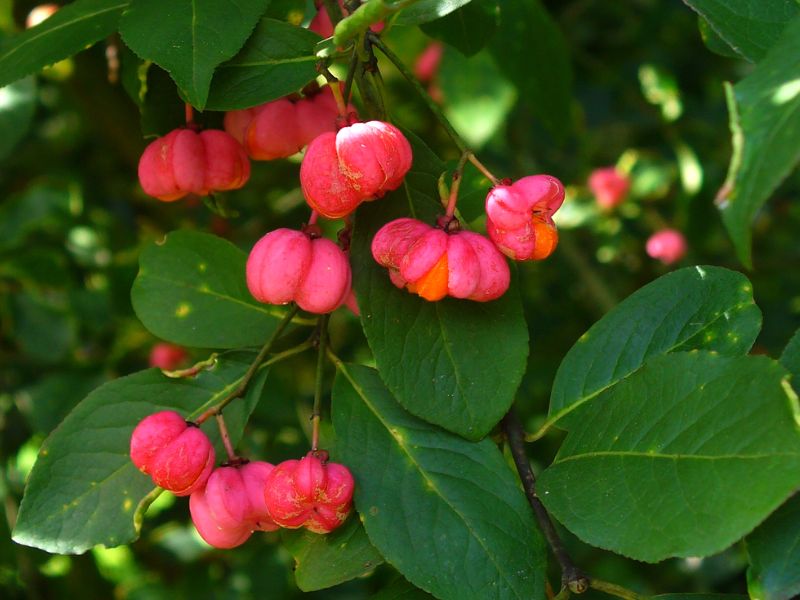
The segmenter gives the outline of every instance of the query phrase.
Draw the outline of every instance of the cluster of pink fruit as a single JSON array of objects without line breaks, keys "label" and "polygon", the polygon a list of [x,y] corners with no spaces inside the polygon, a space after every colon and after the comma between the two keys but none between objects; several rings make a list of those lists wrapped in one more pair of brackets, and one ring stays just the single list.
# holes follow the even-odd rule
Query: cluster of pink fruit
[{"label": "cluster of pink fruit", "polygon": [[330,462],[325,451],[310,452],[300,460],[288,460],[274,466],[266,462],[237,459],[215,468],[216,460],[214,449],[209,439],[195,424],[187,422],[175,411],[163,411],[151,415],[142,420],[133,431],[130,446],[130,459],[144,473],[150,476],[155,484],[179,496],[188,496],[192,520],[202,538],[211,545],[220,548],[232,548],[245,542],[254,531],[273,531],[281,527],[296,529],[303,527],[315,533],[329,533],[345,522],[351,510],[354,481],[350,471],[342,465]]},{"label": "cluster of pink fruit", "polygon": [[[598,205],[603,211],[611,211],[625,200],[630,189],[630,179],[626,174],[613,166],[596,169],[591,173],[588,182],[588,187],[594,195]],[[662,228],[651,235],[646,242],[646,252],[650,257],[658,260],[667,265],[680,261],[687,254],[688,246],[685,236],[678,230],[671,228]]]}]

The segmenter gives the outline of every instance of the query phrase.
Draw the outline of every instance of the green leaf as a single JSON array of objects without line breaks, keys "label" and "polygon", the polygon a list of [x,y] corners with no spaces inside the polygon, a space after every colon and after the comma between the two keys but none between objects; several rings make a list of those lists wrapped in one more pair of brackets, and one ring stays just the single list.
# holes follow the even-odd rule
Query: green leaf
[{"label": "green leaf", "polygon": [[218,68],[212,82],[207,105],[208,110],[232,110],[246,108],[276,99],[298,90],[317,77],[315,47],[321,39],[317,34],[306,29],[266,18],[261,20],[253,34],[237,56]]},{"label": "green leaf", "polygon": [[800,385],[800,329],[797,330],[789,342],[783,352],[780,358],[781,364],[792,374],[795,385]]},{"label": "green leaf", "polygon": [[209,234],[189,231],[177,231],[167,235],[163,242],[150,245],[143,250],[140,257],[140,269],[131,292],[133,307],[137,315],[147,329],[160,338],[187,346],[213,348],[233,348],[264,343],[286,311],[281,307],[258,303],[247,290],[245,275],[246,255],[228,241]]},{"label": "green leaf", "polygon": [[53,430],[79,401],[104,381],[103,375],[94,371],[82,370],[65,370],[46,375],[31,385],[26,387],[15,395],[15,402],[28,421],[34,431],[46,434]]},{"label": "green leaf", "polygon": [[37,72],[84,49],[111,34],[115,31],[122,11],[128,4],[127,0],[76,0],[62,7],[54,14],[39,25],[29,29],[7,40],[0,51],[0,87]]},{"label": "green leaf", "polygon": [[315,534],[304,529],[292,530],[282,530],[281,535],[284,544],[295,560],[294,576],[298,587],[305,592],[320,590],[366,575],[383,562],[382,556],[371,544],[361,523],[356,516],[352,516],[345,525],[330,534],[324,535]]},{"label": "green leaf", "polygon": [[760,208],[800,161],[800,145],[796,143],[800,132],[800,62],[795,59],[800,53],[800,16],[786,28],[782,36],[751,74],[731,88],[727,88],[733,143],[733,153],[725,185],[718,195],[723,221],[733,241],[740,259],[746,266],[751,264],[751,238],[750,225]]},{"label": "green leaf", "polygon": [[617,383],[638,369],[650,359],[677,350],[704,349],[716,351],[726,355],[739,355],[748,352],[760,330],[761,314],[752,297],[752,285],[742,274],[717,267],[702,266],[686,268],[670,273],[643,287],[626,299],[590,328],[569,351],[559,367],[552,389],[549,415],[551,423],[561,420],[559,426],[567,428],[586,417],[572,412],[596,399],[601,392]]},{"label": "green leaf", "polygon": [[355,502],[371,542],[411,583],[441,598],[543,598],[546,562],[544,542],[522,490],[494,443],[487,439],[473,444],[408,415],[394,400],[375,371],[367,367],[340,364],[334,384],[332,414],[340,459],[351,469],[356,480]]},{"label": "green leaf", "polygon": [[432,37],[453,46],[466,56],[470,56],[483,49],[495,33],[497,28],[500,11],[497,0],[475,0],[444,17],[421,26],[422,31]]},{"label": "green leaf", "polygon": [[11,154],[15,147],[26,135],[35,113],[37,96],[36,78],[30,77],[9,85],[0,89],[0,160],[4,159]]},{"label": "green leaf", "polygon": [[568,434],[554,462],[538,477],[537,492],[550,513],[585,542],[640,560],[655,562],[671,557],[704,556],[719,552],[753,529],[800,485],[800,442],[797,401],[787,392],[785,370],[776,362],[764,357],[725,357],[715,353],[695,351],[651,358],[641,369],[607,391],[582,411],[581,420]]},{"label": "green leaf", "polygon": [[703,17],[698,16],[698,26],[702,40],[708,49],[716,54],[729,58],[739,58],[740,55],[727,44]]},{"label": "green leaf", "polygon": [[445,166],[421,146],[413,136],[414,166],[407,176],[404,187],[380,201],[368,204],[359,209],[353,238],[352,257],[356,290],[363,328],[382,378],[400,403],[411,413],[470,439],[479,439],[487,434],[509,409],[525,370],[528,347],[528,332],[515,282],[502,298],[486,303],[448,298],[438,302],[429,302],[391,284],[387,271],[374,261],[370,248],[375,232],[388,221],[409,214],[431,224],[442,211],[441,205],[430,196],[436,193],[436,180]]},{"label": "green leaf", "polygon": [[572,86],[572,73],[567,45],[562,32],[539,0],[519,0],[512,2],[502,2],[499,27],[489,46],[497,65],[516,86],[520,100],[550,131],[558,139],[562,139],[571,126]]},{"label": "green leaf", "polygon": [[[138,535],[144,513],[155,496],[152,480],[139,471],[129,459],[129,442],[132,431],[141,419],[159,410],[175,410],[190,419],[217,403],[239,383],[254,357],[253,353],[238,353],[220,357],[213,369],[201,371],[195,378],[169,379],[157,369],[150,369],[111,381],[88,395],[67,417],[44,443],[29,478],[13,536],[15,542],[55,553],[82,553],[99,543],[111,547],[132,542]],[[225,411],[226,424],[234,444],[240,439],[247,419],[261,396],[267,372],[265,368],[251,383],[244,398],[231,404]],[[219,457],[224,455],[215,422],[211,420],[202,427],[215,443]]]},{"label": "green leaf", "polygon": [[719,594],[711,593],[707,594],[699,593],[677,593],[675,594],[664,594],[646,597],[652,600],[746,600],[747,596],[736,594]]},{"label": "green leaf", "polygon": [[445,51],[439,72],[439,82],[445,100],[444,111],[451,123],[472,149],[477,149],[484,145],[504,124],[509,113],[515,104],[517,96],[515,88],[502,74],[488,52],[482,52],[468,59],[453,51]]},{"label": "green leaf", "polygon": [[398,577],[376,595],[371,596],[371,600],[429,600],[435,598],[422,590],[412,585],[402,577]]},{"label": "green leaf", "polygon": [[750,565],[747,572],[748,590],[751,598],[757,598],[761,600],[786,600],[800,596],[800,496],[795,495],[746,538],[747,551]]},{"label": "green leaf", "polygon": [[685,3],[701,15],[728,45],[749,61],[758,62],[778,38],[789,21],[800,13],[800,4],[795,0],[684,0]]},{"label": "green leaf", "polygon": [[120,32],[126,44],[141,58],[151,60],[169,72],[188,102],[201,111],[205,109],[212,77],[217,66],[234,56],[242,47],[268,6],[269,0],[173,0],[167,4],[159,0],[133,0],[120,21]]},{"label": "green leaf", "polygon": [[416,25],[436,20],[449,14],[463,6],[468,4],[471,0],[420,0],[409,7],[402,10],[394,22],[399,25]]}]

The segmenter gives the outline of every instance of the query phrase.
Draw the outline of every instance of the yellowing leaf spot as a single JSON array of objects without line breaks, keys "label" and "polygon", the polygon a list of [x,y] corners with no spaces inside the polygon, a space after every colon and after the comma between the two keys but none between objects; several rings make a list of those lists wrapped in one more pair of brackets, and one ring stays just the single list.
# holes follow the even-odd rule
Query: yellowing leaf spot
[{"label": "yellowing leaf spot", "polygon": [[133,502],[130,498],[126,498],[123,503],[123,509],[125,512],[129,512],[133,507]]},{"label": "yellowing leaf spot", "polygon": [[371,506],[369,510],[369,514],[372,516],[377,516],[379,512],[379,510],[377,506]]},{"label": "yellowing leaf spot", "polygon": [[178,306],[175,312],[175,316],[179,318],[183,318],[190,314],[192,308],[190,304],[186,303],[182,303],[178,305]]},{"label": "yellowing leaf spot", "polygon": [[198,266],[198,270],[200,273],[204,273],[207,269],[207,264],[205,263],[199,263]]}]

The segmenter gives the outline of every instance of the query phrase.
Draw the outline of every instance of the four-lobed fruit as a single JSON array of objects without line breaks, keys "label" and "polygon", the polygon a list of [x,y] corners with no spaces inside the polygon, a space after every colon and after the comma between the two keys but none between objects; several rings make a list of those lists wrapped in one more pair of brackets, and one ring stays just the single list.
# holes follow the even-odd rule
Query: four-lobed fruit
[{"label": "four-lobed fruit", "polygon": [[187,352],[183,347],[173,344],[165,342],[158,342],[152,347],[148,358],[148,362],[151,367],[156,367],[168,371],[175,370],[187,360],[189,356]]},{"label": "four-lobed fruit", "polygon": [[[283,98],[248,109],[227,112],[224,119],[225,130],[242,144],[248,155],[255,160],[272,160],[289,157],[297,153],[322,133],[336,131],[339,120],[339,112],[330,86],[325,86],[318,93],[296,100]],[[348,110],[355,116],[355,108],[349,105]]]},{"label": "four-lobed fruit", "polygon": [[269,515],[264,497],[264,490],[268,479],[274,468],[272,464],[260,461],[253,461],[240,464],[219,467],[212,472],[204,488],[195,491],[190,497],[190,512],[192,520],[201,537],[209,544],[218,548],[232,548],[245,542],[255,530],[272,531],[279,529]]},{"label": "four-lobed fruit", "polygon": [[301,186],[308,204],[322,215],[329,218],[340,218],[352,212],[361,202],[375,199],[399,187],[412,164],[412,151],[408,141],[399,129],[388,123],[380,121],[370,121],[341,128],[337,133],[325,133],[317,137],[308,147],[300,169]]},{"label": "four-lobed fruit", "polygon": [[406,289],[430,301],[436,301],[448,296],[484,302],[496,299],[504,294],[510,284],[510,271],[504,257],[490,241],[479,234],[467,231],[447,232],[411,218],[401,218],[384,225],[373,238],[371,249],[374,258],[381,265],[389,269],[389,275],[395,286]]},{"label": "four-lobed fruit", "polygon": [[647,240],[646,247],[646,251],[649,256],[662,262],[667,265],[672,264],[680,260],[685,256],[688,246],[685,238],[681,232],[677,230],[669,228],[665,228],[655,233]]},{"label": "four-lobed fruit", "polygon": [[557,178],[547,175],[535,175],[522,178],[510,185],[497,185],[489,193],[486,199],[487,231],[491,239],[504,254],[515,260],[541,260],[548,257],[556,248],[558,241],[558,233],[552,217],[564,201],[564,187]]},{"label": "four-lobed fruit", "polygon": [[265,486],[264,497],[269,514],[275,523],[286,528],[298,528],[303,527],[315,533],[328,533],[344,523],[351,509],[354,486],[354,480],[349,470],[341,464],[329,462],[324,454],[311,451],[301,460],[288,460],[278,464],[270,474]]},{"label": "four-lobed fruit", "polygon": [[214,467],[215,461],[215,452],[209,439],[198,427],[185,421],[176,411],[161,411],[148,416],[137,425],[132,434],[130,444],[130,456],[133,463],[144,473],[150,475],[156,485],[174,493],[178,496],[187,496],[204,486]]},{"label": "four-lobed fruit", "polygon": [[351,290],[351,271],[347,255],[333,242],[324,238],[313,237],[304,232],[283,228],[268,233],[257,242],[251,251],[246,266],[246,278],[248,287],[254,298],[260,302],[272,304],[284,304],[293,301],[303,310],[320,314],[331,312],[344,303]]},{"label": "four-lobed fruit", "polygon": [[588,182],[588,186],[594,195],[597,203],[603,210],[610,210],[624,201],[630,188],[630,181],[626,174],[613,166],[608,167],[595,169],[590,175]]},{"label": "four-lobed fruit", "polygon": [[250,174],[249,158],[240,144],[226,132],[219,130],[206,130],[198,133],[190,129],[181,128],[151,142],[141,156],[138,167],[139,181],[146,194],[168,202],[177,200],[189,194],[206,195],[215,191],[223,191],[241,188],[248,181]]}]

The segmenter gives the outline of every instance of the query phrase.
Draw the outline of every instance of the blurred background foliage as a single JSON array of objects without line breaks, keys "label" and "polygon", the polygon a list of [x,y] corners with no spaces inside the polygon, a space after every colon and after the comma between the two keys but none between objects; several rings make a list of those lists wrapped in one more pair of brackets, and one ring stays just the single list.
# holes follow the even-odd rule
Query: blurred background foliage
[{"label": "blurred background foliage", "polygon": [[[154,67],[144,71],[131,52],[119,47],[120,81],[109,84],[106,47],[120,42],[113,39],[0,91],[0,487],[4,516],[0,521],[0,596],[4,598],[292,598],[300,594],[292,575],[292,559],[274,534],[258,535],[237,551],[212,551],[193,531],[184,501],[164,493],[148,512],[141,539],[130,547],[98,549],[81,556],[55,556],[11,543],[9,530],[40,443],[80,399],[103,381],[148,367],[148,353],[156,341],[133,315],[129,295],[142,246],[179,227],[211,232],[247,249],[267,230],[300,224],[308,215],[298,185],[299,160],[254,163],[251,182],[242,190],[225,195],[215,212],[198,200],[165,204],[146,197],[137,185],[136,164],[149,136],[166,132],[182,120],[182,105],[168,76]],[[690,252],[680,265],[705,263],[741,269],[712,200],[727,170],[730,146],[722,82],[740,80],[753,66],[735,57],[683,3],[654,0],[552,0],[546,3],[565,38],[572,67],[573,102],[548,124],[494,53],[482,44],[514,44],[496,37],[495,1],[474,0],[460,17],[486,40],[454,39],[437,21],[422,28],[394,26],[385,39],[410,66],[434,37],[450,41],[431,87],[452,122],[492,171],[507,178],[542,172],[557,176],[568,186],[568,200],[558,216],[563,241],[546,263],[518,267],[532,342],[528,373],[517,397],[530,430],[543,420],[555,369],[573,342],[612,305],[670,268],[650,259],[643,249],[649,234],[668,225],[686,232]],[[799,176],[794,173],[755,221],[755,268],[750,274],[765,323],[755,351],[777,356],[800,322]],[[644,565],[584,545],[564,532],[574,558],[596,576],[644,593],[706,591],[745,593],[745,550],[740,544],[715,557]],[[275,462],[299,455],[307,445],[307,424],[313,392],[315,358],[311,352],[273,370],[266,395],[250,422],[243,453]],[[444,158],[455,163],[457,152],[424,104],[390,64],[381,64],[391,119],[419,135]],[[585,183],[592,169],[611,165],[629,174],[633,185],[626,201],[611,211],[600,210]],[[340,310],[332,317],[332,343],[343,358],[369,361],[369,352],[355,317]],[[369,576],[308,597],[368,598],[397,575],[385,564]],[[459,210],[478,228],[488,182],[468,167]],[[21,28],[33,2],[0,0],[0,39]],[[302,0],[274,0],[272,15],[297,22],[309,20],[314,6]],[[555,434],[531,448],[540,468],[549,462],[560,441]],[[202,114],[203,123],[219,126],[221,114]],[[208,357],[208,352],[192,348],[190,362]],[[139,96],[143,77],[148,86],[144,101]]]}]

